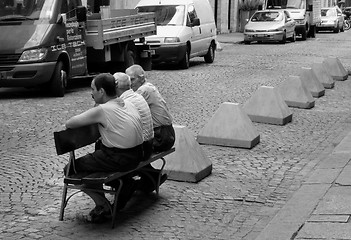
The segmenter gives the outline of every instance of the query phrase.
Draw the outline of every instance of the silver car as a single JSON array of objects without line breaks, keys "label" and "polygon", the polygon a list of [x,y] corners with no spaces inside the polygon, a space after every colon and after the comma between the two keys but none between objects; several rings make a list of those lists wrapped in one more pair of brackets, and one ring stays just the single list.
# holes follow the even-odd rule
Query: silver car
[{"label": "silver car", "polygon": [[244,29],[244,43],[247,44],[254,41],[278,41],[282,43],[285,43],[287,39],[293,42],[296,40],[296,35],[295,30],[296,22],[290,16],[289,12],[285,10],[275,9],[273,10],[266,10],[256,11],[250,19],[246,25]]},{"label": "silver car", "polygon": [[344,18],[344,17],[340,8],[335,6],[336,7],[330,7],[322,8],[321,11],[321,22],[316,24],[316,29],[317,31],[324,30],[331,30],[335,33],[338,33],[339,31],[343,32],[344,30],[343,26]]}]

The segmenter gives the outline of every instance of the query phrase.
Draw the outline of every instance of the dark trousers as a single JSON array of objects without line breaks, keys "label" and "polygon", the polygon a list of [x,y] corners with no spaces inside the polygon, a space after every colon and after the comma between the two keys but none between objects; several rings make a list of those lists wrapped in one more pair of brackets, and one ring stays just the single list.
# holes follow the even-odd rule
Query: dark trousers
[{"label": "dark trousers", "polygon": [[[114,148],[109,148],[101,144],[100,146],[96,146],[96,150],[92,153],[86,155],[76,159],[74,163],[74,166],[76,173],[84,173],[103,172],[128,171],[134,168],[139,164],[142,159],[143,155],[143,148],[142,144],[135,147],[126,149]],[[70,171],[70,175],[74,172]]]},{"label": "dark trousers", "polygon": [[174,129],[172,125],[165,125],[163,126],[162,126],[154,128],[154,132],[153,151],[156,152],[160,152],[168,150],[174,145],[175,139],[175,133]]}]

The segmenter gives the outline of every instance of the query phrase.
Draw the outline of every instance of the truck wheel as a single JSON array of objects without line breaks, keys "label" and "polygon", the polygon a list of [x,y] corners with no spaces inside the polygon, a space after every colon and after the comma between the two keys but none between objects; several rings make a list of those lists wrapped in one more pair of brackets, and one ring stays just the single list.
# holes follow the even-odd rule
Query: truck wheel
[{"label": "truck wheel", "polygon": [[310,29],[309,33],[310,37],[315,38],[316,36],[316,26],[311,26]]},{"label": "truck wheel", "polygon": [[188,69],[190,65],[189,49],[187,48],[184,55],[182,60],[180,61],[179,66],[183,69]]},{"label": "truck wheel", "polygon": [[302,40],[306,40],[307,38],[307,32],[306,27],[307,26],[303,27],[301,35],[302,36]]},{"label": "truck wheel", "polygon": [[63,97],[65,93],[65,89],[67,85],[67,77],[66,73],[64,69],[64,65],[62,61],[57,62],[57,63],[50,81],[50,90],[51,94],[55,97]]},{"label": "truck wheel", "polygon": [[204,57],[205,62],[208,63],[213,63],[215,56],[215,48],[213,43],[210,44],[207,54]]},{"label": "truck wheel", "polygon": [[135,55],[133,50],[129,49],[125,52],[124,60],[125,68],[127,68],[135,64]]}]

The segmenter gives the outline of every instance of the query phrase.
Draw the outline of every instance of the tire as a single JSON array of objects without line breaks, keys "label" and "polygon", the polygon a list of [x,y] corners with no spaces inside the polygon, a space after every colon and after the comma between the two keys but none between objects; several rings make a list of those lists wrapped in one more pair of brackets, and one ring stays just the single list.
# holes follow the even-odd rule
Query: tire
[{"label": "tire", "polygon": [[50,82],[50,84],[49,89],[52,96],[57,97],[63,97],[65,93],[65,89],[67,85],[67,75],[65,70],[64,69],[64,65],[62,61],[58,61],[56,65],[52,76]]},{"label": "tire", "polygon": [[215,48],[213,43],[211,43],[209,47],[208,51],[204,57],[205,62],[208,63],[212,63],[214,62],[215,54]]},{"label": "tire", "polygon": [[125,52],[124,61],[125,68],[127,68],[135,64],[135,55],[134,51],[133,51],[130,49],[129,49]]},{"label": "tire", "polygon": [[184,69],[188,69],[190,65],[190,62],[189,49],[187,48],[184,55],[182,60],[179,63],[180,68]]},{"label": "tire", "polygon": [[337,23],[337,25],[335,29],[332,31],[335,33],[339,33],[340,29],[339,28],[339,23]]},{"label": "tire", "polygon": [[345,30],[349,30],[351,26],[349,21],[347,20],[345,20],[344,23],[343,29]]},{"label": "tire", "polygon": [[291,42],[295,42],[296,40],[296,34],[294,30],[293,34],[294,35],[290,38]]},{"label": "tire", "polygon": [[282,39],[280,42],[281,44],[285,44],[286,42],[286,32],[284,31]]},{"label": "tire", "polygon": [[307,32],[306,27],[307,26],[303,27],[301,35],[302,40],[307,40]]},{"label": "tire", "polygon": [[244,44],[249,45],[250,43],[250,41],[244,41]]},{"label": "tire", "polygon": [[310,29],[309,34],[311,38],[315,38],[316,36],[316,26],[314,25],[309,27],[311,28]]}]

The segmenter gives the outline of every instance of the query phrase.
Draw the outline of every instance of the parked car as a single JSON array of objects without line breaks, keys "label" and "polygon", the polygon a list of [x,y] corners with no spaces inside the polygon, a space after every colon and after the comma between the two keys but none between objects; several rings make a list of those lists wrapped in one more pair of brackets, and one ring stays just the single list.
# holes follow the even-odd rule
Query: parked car
[{"label": "parked car", "polygon": [[343,26],[344,22],[344,16],[340,8],[336,6],[332,7],[329,7],[321,8],[321,22],[316,25],[316,31],[326,30],[330,30],[334,32],[334,33],[338,33],[339,31],[343,32],[344,30]]},{"label": "parked car", "polygon": [[287,39],[293,42],[296,40],[296,34],[295,30],[296,22],[290,16],[289,12],[285,10],[276,9],[272,10],[261,10],[256,12],[250,19],[246,25],[244,29],[244,43],[247,44],[254,41],[278,41],[282,43],[285,43]]}]

